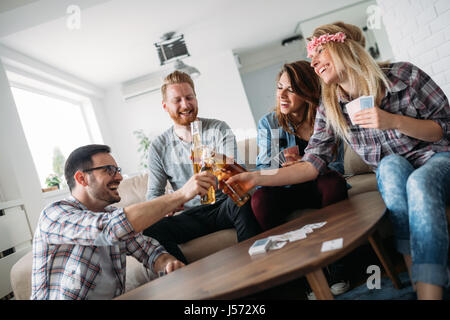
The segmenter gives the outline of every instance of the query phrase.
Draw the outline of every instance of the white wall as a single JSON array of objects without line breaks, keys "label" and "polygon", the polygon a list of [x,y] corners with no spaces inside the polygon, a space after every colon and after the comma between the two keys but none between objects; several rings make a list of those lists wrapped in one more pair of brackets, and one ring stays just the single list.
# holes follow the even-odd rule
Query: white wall
[{"label": "white wall", "polygon": [[8,201],[22,199],[24,204],[31,230],[34,231],[41,211],[43,206],[43,202],[39,178],[33,162],[31,154],[26,140],[12,95],[3,65],[0,59],[0,148],[1,152],[0,159],[0,187],[3,199],[0,199],[0,201]]},{"label": "white wall", "polygon": [[[10,82],[20,83],[30,87],[44,90],[57,95],[66,96],[83,104],[86,118],[91,126],[90,130],[94,143],[108,143],[112,141],[109,125],[104,120],[105,116],[103,105],[103,91],[94,86],[53,67],[0,44],[0,118],[1,140],[0,145],[2,152],[0,158],[0,194],[4,195],[4,200],[22,199],[25,205],[29,222],[33,233],[37,224],[40,213],[44,206],[53,201],[63,198],[69,194],[67,190],[43,194],[32,156],[28,146],[10,89]],[[6,69],[5,78],[1,78]]]},{"label": "white wall", "polygon": [[[238,140],[245,138],[246,133],[251,129],[255,135],[256,129],[254,121],[232,51],[226,51],[210,57],[206,60],[197,61],[193,59],[186,60],[186,63],[195,66],[201,73],[200,77],[194,80],[199,107],[198,117],[215,118],[227,122],[234,132]],[[125,174],[132,175],[140,171],[139,165],[140,161],[140,156],[138,152],[138,142],[132,131],[143,129],[145,133],[152,135],[158,135],[168,128],[173,124],[168,114],[163,110],[161,102],[162,98],[159,91],[144,95],[127,101],[123,101],[119,84],[107,89],[104,102],[104,109],[105,119],[108,123],[112,140],[111,145],[114,155]]]},{"label": "white wall", "polygon": [[276,105],[276,78],[284,62],[281,61],[273,65],[257,70],[243,74],[242,75],[242,79],[249,101],[254,119],[256,123],[266,114],[274,109]]},{"label": "white wall", "polygon": [[383,22],[386,28],[396,61],[408,61],[413,63],[422,69],[431,76],[436,83],[441,87],[448,97],[450,97],[450,0],[402,0],[398,1],[384,0],[376,0],[382,11]]},{"label": "white wall", "polygon": [[159,92],[156,92],[140,96],[125,102],[122,96],[120,85],[115,85],[107,90],[104,102],[105,126],[108,125],[112,140],[109,143],[104,141],[112,147],[112,153],[125,174],[136,174],[139,170],[140,156],[138,152],[138,142],[132,131],[143,129],[145,133],[151,136],[157,135],[170,126],[171,122],[169,117],[163,109],[161,103],[161,96]]},{"label": "white wall", "polygon": [[[318,17],[309,19],[304,21],[299,24],[299,30],[303,33],[306,38],[310,37],[313,33],[314,29],[320,25],[327,24],[339,21],[356,25],[361,28],[367,26],[367,22],[369,17],[369,13],[372,14],[371,8],[377,4],[376,0],[371,0],[347,7],[328,14],[321,15]],[[380,56],[378,60],[388,60],[393,58],[392,50],[385,30],[382,25],[380,28],[366,31],[364,34],[366,38],[366,49],[372,45],[370,38],[374,38],[373,40],[377,42],[380,50]]]},{"label": "white wall", "polygon": [[[371,0],[339,10],[300,22],[295,32],[304,36],[304,40],[294,42],[287,47],[283,47],[280,41],[259,49],[239,54],[242,65],[240,69],[241,75],[253,115],[256,122],[265,114],[273,110],[275,106],[276,82],[276,77],[283,64],[299,60],[307,60],[306,43],[306,38],[312,35],[315,28],[323,24],[332,23],[338,21],[354,24],[362,28],[366,26],[368,17],[368,7],[376,4],[376,0]],[[393,55],[386,31],[383,25],[379,29],[369,30],[364,32],[366,39],[366,49],[377,43],[380,51],[379,61],[391,60]]]},{"label": "white wall", "polygon": [[274,109],[275,105],[276,83],[276,78],[283,64],[299,60],[306,59],[306,45],[304,39],[300,41],[295,41],[286,46],[281,46],[281,40],[256,50],[239,54],[240,61],[242,65],[240,69],[241,76],[255,122],[257,124],[261,117]]}]

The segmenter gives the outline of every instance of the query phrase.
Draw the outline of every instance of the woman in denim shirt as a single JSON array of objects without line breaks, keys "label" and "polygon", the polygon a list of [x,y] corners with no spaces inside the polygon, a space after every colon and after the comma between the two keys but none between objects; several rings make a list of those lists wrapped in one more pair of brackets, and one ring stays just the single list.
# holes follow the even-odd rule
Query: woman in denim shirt
[{"label": "woman in denim shirt", "polygon": [[[257,170],[272,169],[289,166],[299,161],[304,154],[304,151],[313,132],[316,111],[320,98],[320,81],[307,61],[298,61],[284,65],[278,76],[277,87],[277,106],[275,111],[267,114],[259,121],[257,142],[259,147],[259,152],[256,162]],[[343,161],[344,153],[343,143],[339,143],[336,160],[329,165],[330,171],[315,180],[303,183],[278,187],[259,187],[252,197],[252,209],[261,227],[266,230],[282,223],[285,217],[296,209],[309,208],[318,208],[338,201],[347,198],[347,188],[345,180],[342,176],[344,169]],[[298,145],[299,155],[291,154],[285,157],[287,162],[282,163],[284,150]]]},{"label": "woman in denim shirt", "polygon": [[[257,142],[259,147],[259,152],[256,162],[257,170],[274,169],[291,166],[301,160],[313,131],[317,107],[320,99],[320,81],[307,61],[298,61],[290,64],[285,64],[278,75],[277,88],[277,106],[274,112],[268,113],[259,121]],[[295,210],[305,208],[318,208],[347,198],[347,185],[345,180],[342,176],[344,169],[343,161],[344,155],[343,143],[338,143],[335,162],[330,163],[328,172],[314,180],[298,184],[272,187],[259,187],[251,198],[252,209],[262,229],[267,230],[284,222],[284,218]],[[349,282],[345,280],[344,264],[341,260],[332,264],[327,268],[326,273],[331,290],[334,295],[342,294],[349,289]],[[299,155],[288,153],[284,164],[282,154],[285,149],[298,146]],[[314,299],[311,290],[309,290],[308,299]]]}]

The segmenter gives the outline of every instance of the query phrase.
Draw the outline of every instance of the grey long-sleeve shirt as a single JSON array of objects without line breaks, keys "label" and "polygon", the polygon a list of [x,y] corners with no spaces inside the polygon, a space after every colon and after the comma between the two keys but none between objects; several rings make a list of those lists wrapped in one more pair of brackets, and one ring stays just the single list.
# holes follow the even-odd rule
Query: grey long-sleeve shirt
[{"label": "grey long-sleeve shirt", "polygon": [[[194,173],[191,157],[191,144],[180,139],[174,132],[174,127],[172,126],[152,141],[149,150],[149,172],[147,193],[146,196],[147,200],[155,198],[164,194],[167,181],[169,181],[173,189],[177,190],[183,186]],[[231,129],[225,122],[214,119],[198,118],[202,123],[202,143],[212,147],[218,152],[237,159],[237,150],[236,139]],[[200,197],[198,196],[183,205],[187,209],[200,205]],[[216,198],[219,199],[226,196],[220,191],[216,191]]]}]

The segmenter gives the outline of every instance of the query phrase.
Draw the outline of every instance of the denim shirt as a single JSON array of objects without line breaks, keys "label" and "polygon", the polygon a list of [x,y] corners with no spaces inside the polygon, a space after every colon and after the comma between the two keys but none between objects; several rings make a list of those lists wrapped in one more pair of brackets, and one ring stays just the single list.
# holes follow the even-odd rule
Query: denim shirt
[{"label": "denim shirt", "polygon": [[[278,153],[285,149],[296,145],[296,136],[287,132],[280,126],[275,112],[271,112],[261,118],[258,124],[258,129],[257,142],[259,149],[259,153],[257,157],[256,164],[257,171],[258,170],[281,168],[280,154],[279,156],[273,159]],[[340,143],[337,155],[336,160],[328,165],[329,168],[338,172],[344,175],[344,144]],[[302,155],[304,150],[299,150]],[[290,128],[294,131],[292,127]]]}]

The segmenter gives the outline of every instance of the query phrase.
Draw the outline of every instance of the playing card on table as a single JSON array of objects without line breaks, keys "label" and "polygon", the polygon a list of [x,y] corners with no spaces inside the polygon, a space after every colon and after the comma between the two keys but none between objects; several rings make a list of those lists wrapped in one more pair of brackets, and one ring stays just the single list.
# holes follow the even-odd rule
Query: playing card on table
[{"label": "playing card on table", "polygon": [[339,238],[332,240],[323,242],[322,245],[321,252],[324,252],[338,249],[342,248],[343,244],[343,238]]},{"label": "playing card on table", "polygon": [[353,118],[354,114],[361,110],[372,108],[374,105],[374,100],[373,96],[362,96],[346,104],[346,108],[352,123],[354,126]]},{"label": "playing card on table", "polygon": [[286,233],[287,237],[288,235],[289,241],[295,241],[299,240],[304,239],[307,237],[307,233],[305,230],[301,229],[293,231]]},{"label": "playing card on table", "polygon": [[270,246],[268,250],[270,251],[271,250],[276,250],[281,248],[285,246],[288,242],[289,241],[272,241]]},{"label": "playing card on table", "polygon": [[289,241],[289,235],[287,234],[284,234],[280,235],[270,236],[269,239],[273,242],[278,242]]},{"label": "playing card on table", "polygon": [[300,229],[298,230],[300,230],[307,234],[310,233],[314,232],[313,231],[313,228],[309,226],[305,225],[307,226],[304,226]]},{"label": "playing card on table", "polygon": [[304,227],[312,228],[313,229],[317,229],[322,227],[327,223],[326,221],[324,222],[309,224],[305,225]]}]

